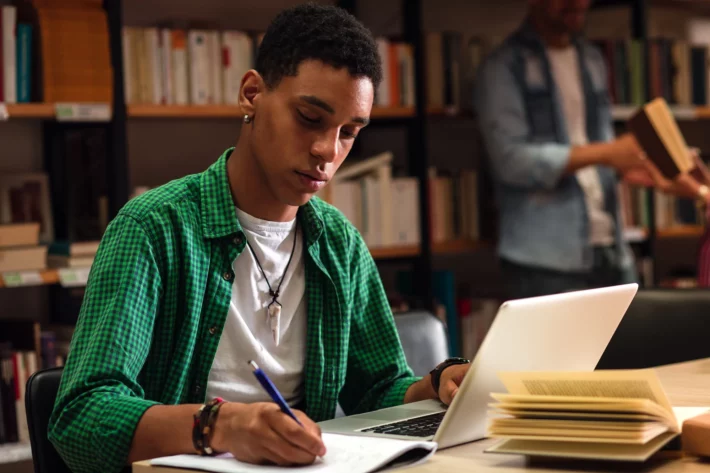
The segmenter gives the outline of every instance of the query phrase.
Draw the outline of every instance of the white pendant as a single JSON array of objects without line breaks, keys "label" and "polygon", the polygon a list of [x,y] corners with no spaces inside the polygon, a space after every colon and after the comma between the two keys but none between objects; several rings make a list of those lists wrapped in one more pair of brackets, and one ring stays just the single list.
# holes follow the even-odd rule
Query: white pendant
[{"label": "white pendant", "polygon": [[280,338],[280,324],[281,306],[276,303],[269,305],[268,310],[270,327],[274,340],[275,345],[278,346]]}]

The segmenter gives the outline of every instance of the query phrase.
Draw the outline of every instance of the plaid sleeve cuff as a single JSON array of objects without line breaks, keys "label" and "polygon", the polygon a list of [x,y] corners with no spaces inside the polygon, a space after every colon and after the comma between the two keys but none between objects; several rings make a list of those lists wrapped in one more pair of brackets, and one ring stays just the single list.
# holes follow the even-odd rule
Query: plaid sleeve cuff
[{"label": "plaid sleeve cuff", "polygon": [[421,377],[403,377],[405,378],[400,378],[394,381],[391,387],[384,393],[375,409],[379,409],[397,406],[403,404],[406,392],[412,384],[422,379]]},{"label": "plaid sleeve cuff", "polygon": [[130,396],[122,396],[105,403],[105,408],[96,412],[102,417],[97,421],[98,426],[93,435],[93,453],[98,457],[95,466],[103,471],[120,471],[125,467],[135,432],[141,418],[149,408],[160,403]]}]

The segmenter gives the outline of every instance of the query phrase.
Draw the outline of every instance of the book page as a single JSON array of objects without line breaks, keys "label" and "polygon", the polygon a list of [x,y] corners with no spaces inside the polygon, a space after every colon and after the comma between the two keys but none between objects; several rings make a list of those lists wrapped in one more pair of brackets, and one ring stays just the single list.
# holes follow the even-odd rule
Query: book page
[{"label": "book page", "polygon": [[690,157],[687,144],[682,134],[679,129],[671,111],[664,99],[658,98],[649,103],[645,108],[654,128],[664,143],[667,149],[675,161],[678,168],[681,172],[686,172],[691,170],[694,166]]},{"label": "book page", "polygon": [[[324,433],[322,437],[327,449],[326,456],[317,459],[312,465],[295,467],[300,472],[316,472],[323,473],[330,472],[369,473],[388,465],[396,459],[404,459],[407,465],[414,465],[425,461],[436,451],[436,442],[415,442],[403,440],[358,436],[349,436]],[[165,466],[192,469],[218,473],[283,473],[287,468],[277,466],[257,465],[240,462],[230,455],[226,454],[213,457],[194,455],[179,455],[155,459],[150,462],[152,466]]]},{"label": "book page", "polygon": [[501,380],[510,394],[519,395],[572,396],[608,398],[648,399],[661,406],[666,415],[669,425],[677,426],[669,401],[654,370],[601,370],[588,372],[502,372],[498,374]]}]

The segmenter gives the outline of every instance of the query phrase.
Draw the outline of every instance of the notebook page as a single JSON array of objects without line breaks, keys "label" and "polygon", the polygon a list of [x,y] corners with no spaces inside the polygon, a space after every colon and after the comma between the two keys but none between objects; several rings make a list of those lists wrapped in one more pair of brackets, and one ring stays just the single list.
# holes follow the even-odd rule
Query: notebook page
[{"label": "notebook page", "polygon": [[[312,465],[296,467],[299,472],[338,473],[345,471],[349,473],[367,473],[377,470],[408,451],[417,451],[418,455],[407,466],[425,462],[436,451],[436,444],[432,442],[414,442],[402,440],[357,436],[349,436],[325,433],[322,437],[327,449],[326,455],[316,460]],[[178,455],[151,460],[151,465],[193,469],[217,473],[283,473],[287,468],[275,466],[254,465],[240,462],[228,454],[214,457],[204,457],[196,455]]]}]

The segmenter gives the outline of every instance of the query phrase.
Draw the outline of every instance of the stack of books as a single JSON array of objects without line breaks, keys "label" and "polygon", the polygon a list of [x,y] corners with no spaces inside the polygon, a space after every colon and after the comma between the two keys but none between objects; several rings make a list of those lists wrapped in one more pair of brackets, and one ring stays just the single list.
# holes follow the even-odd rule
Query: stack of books
[{"label": "stack of books", "polygon": [[0,273],[7,272],[15,272],[45,269],[47,264],[46,260],[47,254],[47,247],[39,244],[39,239],[40,223],[20,223],[18,224],[8,224],[0,225]]},{"label": "stack of books", "polygon": [[681,434],[683,422],[710,410],[706,407],[694,408],[672,407],[654,370],[615,370],[584,372],[512,372],[498,373],[508,392],[491,394],[496,401],[492,406],[487,436],[503,440],[486,451],[494,453],[515,453],[525,455],[620,461],[645,461]]}]

